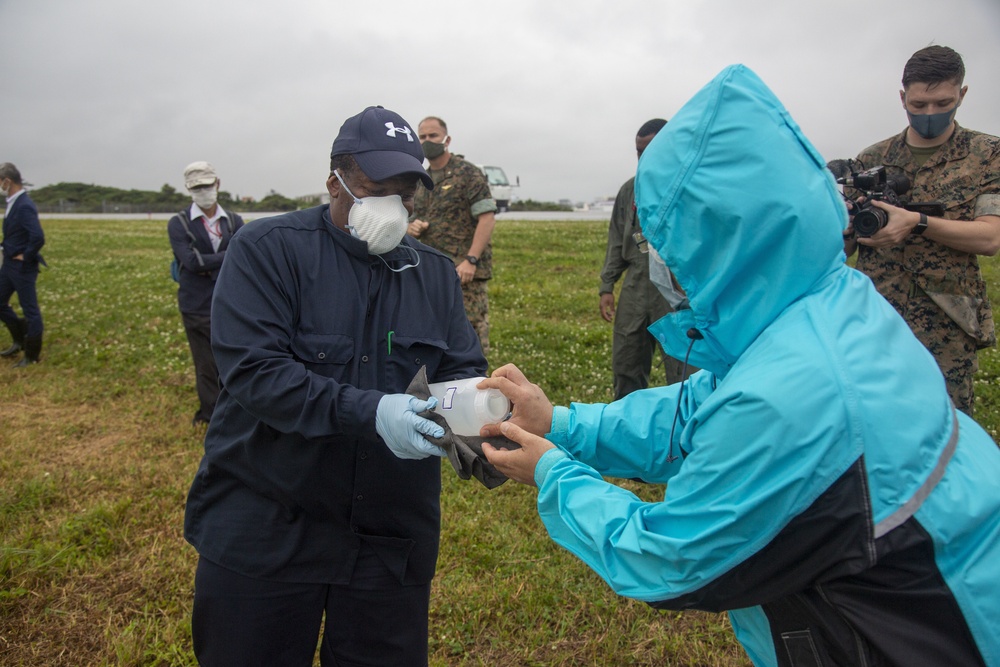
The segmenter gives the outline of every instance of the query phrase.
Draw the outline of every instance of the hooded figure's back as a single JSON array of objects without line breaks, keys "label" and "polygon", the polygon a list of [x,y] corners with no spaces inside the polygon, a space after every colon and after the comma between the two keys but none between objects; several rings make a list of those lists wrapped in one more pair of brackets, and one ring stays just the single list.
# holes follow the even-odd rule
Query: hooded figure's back
[{"label": "hooded figure's back", "polygon": [[[725,70],[681,108],[642,154],[636,181],[637,211],[644,234],[686,291],[691,308],[671,314],[650,328],[670,354],[704,368],[685,384],[636,392],[613,404],[556,408],[550,438],[574,459],[543,461],[538,509],[551,535],[595,569],[617,592],[666,608],[731,609],[734,628],[754,662],[761,665],[890,664],[1000,664],[1000,484],[1000,451],[976,423],[951,408],[943,379],[933,359],[866,277],[844,264],[841,235],[847,212],[826,164],[772,92],[747,67],[733,66]],[[604,475],[668,482],[663,502],[645,503],[582,474],[586,463]]]}]

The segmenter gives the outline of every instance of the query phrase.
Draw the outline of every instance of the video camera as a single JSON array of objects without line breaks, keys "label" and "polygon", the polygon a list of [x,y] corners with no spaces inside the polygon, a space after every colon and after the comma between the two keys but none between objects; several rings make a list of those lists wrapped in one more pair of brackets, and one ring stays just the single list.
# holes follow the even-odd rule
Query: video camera
[{"label": "video camera", "polygon": [[864,203],[859,206],[855,204],[853,223],[855,234],[860,237],[870,237],[887,225],[889,213],[873,205],[873,201],[883,201],[891,205],[932,216],[940,217],[945,213],[944,205],[939,202],[909,202],[901,198],[911,187],[909,179],[903,174],[888,177],[885,167],[881,165],[859,172],[852,169],[851,161],[835,160],[826,165],[836,177],[836,183],[858,190],[865,199]]}]

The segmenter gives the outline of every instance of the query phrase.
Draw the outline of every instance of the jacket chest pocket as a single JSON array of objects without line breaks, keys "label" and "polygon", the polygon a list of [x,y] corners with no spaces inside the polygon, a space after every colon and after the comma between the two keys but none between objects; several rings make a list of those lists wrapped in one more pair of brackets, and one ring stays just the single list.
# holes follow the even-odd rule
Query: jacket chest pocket
[{"label": "jacket chest pocket", "polygon": [[422,366],[426,366],[428,377],[432,379],[448,346],[446,341],[440,338],[390,334],[387,342],[386,385],[390,391],[403,391]]},{"label": "jacket chest pocket", "polygon": [[292,353],[311,372],[343,382],[349,374],[352,360],[354,356],[354,341],[352,337],[340,334],[321,334],[297,332],[291,341],[290,345]]}]

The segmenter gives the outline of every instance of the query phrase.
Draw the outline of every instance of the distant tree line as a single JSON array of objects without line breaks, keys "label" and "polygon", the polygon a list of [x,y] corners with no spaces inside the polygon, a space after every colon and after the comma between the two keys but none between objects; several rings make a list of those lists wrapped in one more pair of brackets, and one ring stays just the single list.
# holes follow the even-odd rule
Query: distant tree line
[{"label": "distant tree line", "polygon": [[[80,183],[59,183],[30,190],[31,196],[41,213],[171,213],[191,205],[189,193],[178,191],[169,184],[164,184],[159,191],[126,189]],[[239,212],[267,212],[290,211],[319,204],[318,197],[289,198],[273,191],[258,201],[251,198],[239,198],[226,191],[219,191],[219,203],[224,209]],[[565,204],[527,199],[511,202],[508,211],[571,211],[573,207]]]},{"label": "distant tree line", "polygon": [[[178,191],[169,184],[164,184],[160,191],[130,190],[80,183],[60,183],[31,190],[31,197],[41,212],[52,213],[169,213],[190,206],[191,198],[187,193]],[[316,198],[291,199],[273,191],[259,201],[248,198],[234,198],[230,192],[220,191],[218,201],[224,209],[239,212],[265,212],[290,211],[320,203]]]},{"label": "distant tree line", "polygon": [[572,206],[551,202],[542,202],[528,199],[511,202],[508,208],[509,211],[573,211]]}]

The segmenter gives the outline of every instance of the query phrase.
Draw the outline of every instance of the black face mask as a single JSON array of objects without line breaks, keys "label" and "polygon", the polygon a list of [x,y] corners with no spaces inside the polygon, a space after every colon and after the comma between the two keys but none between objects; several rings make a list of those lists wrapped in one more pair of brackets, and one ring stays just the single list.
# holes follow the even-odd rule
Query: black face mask
[{"label": "black face mask", "polygon": [[424,155],[427,159],[432,160],[443,155],[446,149],[446,145],[444,142],[438,143],[427,140],[421,143],[422,150]]},{"label": "black face mask", "polygon": [[950,126],[958,107],[957,106],[949,111],[935,114],[912,114],[907,111],[910,126],[922,137],[926,139],[932,139],[941,136]]}]

